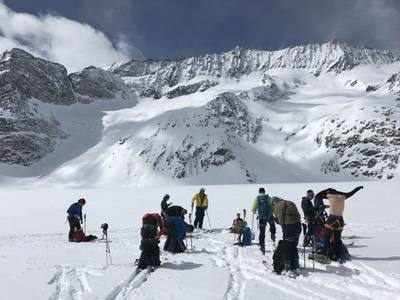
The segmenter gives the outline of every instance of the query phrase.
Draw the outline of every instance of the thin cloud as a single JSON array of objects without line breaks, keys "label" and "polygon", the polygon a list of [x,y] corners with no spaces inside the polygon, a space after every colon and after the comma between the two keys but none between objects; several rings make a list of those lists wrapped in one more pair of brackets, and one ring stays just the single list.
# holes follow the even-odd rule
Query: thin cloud
[{"label": "thin cloud", "polygon": [[82,69],[87,66],[92,65],[103,67],[117,61],[126,60],[130,58],[130,53],[140,53],[140,51],[129,44],[124,36],[119,35],[113,43],[106,35],[87,24],[80,23],[63,17],[47,14],[39,16],[23,13],[17,13],[9,9],[5,4],[0,1],[0,52],[16,47],[24,49],[35,55],[63,64],[71,72]]}]

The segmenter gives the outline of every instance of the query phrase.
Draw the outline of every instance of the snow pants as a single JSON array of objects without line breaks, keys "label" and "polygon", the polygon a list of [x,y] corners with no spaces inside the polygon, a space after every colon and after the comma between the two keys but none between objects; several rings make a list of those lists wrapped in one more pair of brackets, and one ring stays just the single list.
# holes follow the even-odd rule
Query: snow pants
[{"label": "snow pants", "polygon": [[264,249],[265,251],[265,232],[267,223],[268,223],[270,227],[269,231],[270,230],[271,239],[274,241],[275,241],[276,229],[275,222],[272,216],[268,219],[260,219],[259,222],[259,241],[260,249],[262,250]]},{"label": "snow pants", "polygon": [[81,228],[80,221],[78,217],[68,215],[70,216],[67,217],[69,224],[70,228],[68,237],[69,241],[73,241],[74,235],[75,230],[80,230]]},{"label": "snow pants", "polygon": [[160,250],[158,246],[159,241],[155,240],[147,241],[142,240],[141,245],[141,250],[142,250],[138,266],[139,269],[144,269],[149,266],[153,267],[157,267],[161,264],[160,259]]},{"label": "snow pants", "polygon": [[203,222],[205,214],[205,207],[196,207],[195,218],[194,223],[194,227],[197,228],[197,227],[201,229],[202,229],[203,225]]},{"label": "snow pants", "polygon": [[342,216],[329,215],[329,216],[325,224],[324,233],[324,241],[323,254],[329,257],[334,260],[338,260],[343,253],[342,248],[343,250],[341,237],[343,229],[344,224],[344,220]]}]

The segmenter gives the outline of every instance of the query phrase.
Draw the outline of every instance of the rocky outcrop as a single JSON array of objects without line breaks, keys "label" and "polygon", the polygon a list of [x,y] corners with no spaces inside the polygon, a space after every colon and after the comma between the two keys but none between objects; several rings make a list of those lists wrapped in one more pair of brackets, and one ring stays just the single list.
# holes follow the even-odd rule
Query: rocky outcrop
[{"label": "rocky outcrop", "polygon": [[29,166],[54,150],[58,139],[65,139],[68,135],[57,120],[49,113],[42,113],[41,104],[45,103],[55,105],[70,105],[78,102],[89,102],[99,99],[112,99],[119,95],[126,98],[130,91],[118,76],[97,68],[91,67],[85,69],[81,72],[67,76],[67,71],[62,65],[54,63],[35,57],[20,49],[12,49],[1,54],[0,59],[0,163]]},{"label": "rocky outcrop", "polygon": [[400,127],[397,121],[400,117],[400,111],[391,109],[384,107],[379,108],[375,107],[376,118],[368,120],[359,120],[355,123],[350,123],[346,120],[339,117],[329,119],[323,123],[322,130],[318,133],[316,141],[324,146],[331,151],[336,152],[336,157],[332,160],[323,163],[321,167],[321,172],[326,173],[338,172],[342,169],[348,170],[355,177],[361,176],[392,179],[394,175],[394,170],[399,166],[400,152]]},{"label": "rocky outcrop", "polygon": [[120,77],[99,68],[91,66],[84,69],[80,72],[71,74],[68,76],[71,82],[73,90],[77,95],[78,101],[90,101],[102,99],[113,99],[119,97],[126,99],[130,96],[130,91]]}]

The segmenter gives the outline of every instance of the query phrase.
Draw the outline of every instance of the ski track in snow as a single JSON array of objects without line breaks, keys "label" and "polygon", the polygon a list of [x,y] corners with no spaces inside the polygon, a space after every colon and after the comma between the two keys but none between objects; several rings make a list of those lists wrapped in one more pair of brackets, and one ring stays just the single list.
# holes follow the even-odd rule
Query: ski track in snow
[{"label": "ski track in snow", "polygon": [[87,267],[82,267],[60,266],[56,266],[55,274],[48,284],[56,284],[56,289],[53,295],[48,299],[53,300],[57,300],[66,299],[77,300],[84,299],[83,294],[93,292],[88,283],[86,275],[102,275],[95,271],[96,270],[91,270]]},{"label": "ski track in snow", "polygon": [[[231,238],[224,238],[223,235],[231,235],[226,232],[219,236],[211,233],[201,235],[204,239],[204,243],[216,248],[217,252],[211,252],[213,262],[215,266],[226,269],[229,273],[229,279],[223,299],[229,300],[236,299],[245,300],[247,281],[256,281],[265,285],[270,289],[278,290],[289,299],[326,299],[330,300],[339,299],[398,299],[400,291],[400,281],[362,263],[352,261],[342,265],[334,262],[328,265],[315,264],[316,268],[314,271],[310,268],[303,269],[296,280],[283,275],[279,276],[270,272],[262,264],[262,259],[272,262],[272,242],[266,242],[270,249],[265,256],[258,252],[258,246],[243,248],[236,246],[230,246],[220,240],[231,241]],[[321,278],[322,274],[330,276],[326,279]],[[245,255],[244,252],[250,252],[251,256]],[[299,253],[301,261],[301,248]],[[374,292],[370,293],[372,288]]]},{"label": "ski track in snow", "polygon": [[132,291],[141,287],[143,283],[145,283],[147,280],[150,273],[149,270],[144,270],[137,274],[136,275],[136,271],[133,271],[126,281],[116,287],[105,299],[106,300],[122,300],[129,299],[129,296]]},{"label": "ski track in snow", "polygon": [[[283,275],[279,276],[271,272],[263,265],[262,261],[272,262],[273,245],[267,238],[266,243],[267,252],[263,256],[255,243],[250,247],[240,247],[233,245],[232,235],[227,230],[217,229],[213,232],[201,232],[193,235],[193,248],[186,253],[173,255],[167,254],[169,264],[178,264],[191,259],[205,266],[212,266],[226,273],[226,285],[216,299],[233,300],[239,300],[252,299],[251,294],[252,285],[256,284],[267,293],[272,291],[276,294],[270,294],[274,298],[277,294],[282,299],[325,299],[329,300],[340,299],[379,299],[398,300],[400,293],[400,274],[386,274],[357,259],[342,265],[334,262],[328,265],[315,264],[315,270],[311,269],[312,261],[307,260],[306,269],[301,269],[300,274],[295,280]],[[122,283],[112,283],[102,296],[96,295],[97,289],[90,284],[94,277],[104,276],[107,281],[114,277],[107,278],[108,272],[113,270],[117,272],[126,271],[127,264],[118,263],[110,268],[102,266],[74,265],[56,265],[52,278],[48,281],[48,285],[54,285],[55,289],[48,299],[53,300],[73,300],[90,299],[121,300],[150,297],[157,298],[153,294],[156,290],[157,282],[153,281],[148,270],[143,271],[136,275],[134,270],[130,272]],[[168,273],[166,280],[171,276],[179,282],[185,273],[162,267],[155,271],[162,279]],[[121,236],[115,238],[113,246],[117,246],[126,251],[133,244],[119,239],[126,239],[127,230],[119,230]],[[39,239],[46,242],[53,239],[54,235],[42,235]],[[24,236],[24,242],[31,241],[37,241],[38,236]],[[13,236],[7,241],[20,245],[21,240]],[[363,237],[356,236],[350,239],[356,244],[361,242]],[[300,263],[303,264],[302,251],[299,247]],[[1,254],[0,259],[7,263],[5,256]],[[152,288],[148,289],[142,288],[145,283]],[[192,299],[199,299],[195,294]]]}]

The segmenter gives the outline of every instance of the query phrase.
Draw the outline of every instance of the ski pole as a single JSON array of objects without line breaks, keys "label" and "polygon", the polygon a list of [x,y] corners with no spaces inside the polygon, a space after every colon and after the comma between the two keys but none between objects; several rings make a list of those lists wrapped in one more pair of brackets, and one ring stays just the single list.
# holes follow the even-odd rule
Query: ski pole
[{"label": "ski pole", "polygon": [[86,235],[86,214],[84,214],[83,221],[83,231]]},{"label": "ski pole", "polygon": [[313,232],[312,238],[313,246],[312,244],[312,248],[313,264],[313,272],[315,269],[315,236]]},{"label": "ski pole", "polygon": [[210,229],[211,231],[212,229],[212,228],[210,220],[207,209],[206,212],[206,213],[209,225]]},{"label": "ski pole", "polygon": [[254,225],[253,227],[254,223],[254,212],[252,215],[252,222],[251,229],[253,233],[253,229]]}]

